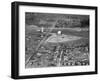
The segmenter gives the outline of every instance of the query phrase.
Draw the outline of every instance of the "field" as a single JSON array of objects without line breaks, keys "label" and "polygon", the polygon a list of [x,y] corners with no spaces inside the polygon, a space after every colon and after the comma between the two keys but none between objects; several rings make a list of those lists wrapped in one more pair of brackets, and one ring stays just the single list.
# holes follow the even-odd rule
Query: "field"
[{"label": "field", "polygon": [[[85,65],[89,65],[89,31],[80,31],[70,30],[66,28],[66,29],[57,28],[53,28],[51,32],[49,33],[47,32],[51,29],[47,29],[49,30],[44,32],[38,31],[37,32],[38,28],[31,28],[28,26],[27,25],[26,30],[27,30],[25,36],[26,36],[25,39],[25,67],[28,68],[32,68],[47,67],[68,66],[76,66]],[[50,42],[50,40],[53,40],[49,38],[52,36],[52,33],[57,34],[57,31],[61,31],[63,35],[67,36],[66,37],[66,41],[63,41],[63,38],[61,42],[58,42],[61,36],[59,37],[58,35],[58,39],[57,43],[56,41],[54,42]],[[46,41],[49,39],[49,42]],[[57,38],[53,38],[56,40]],[[70,40],[68,39],[71,38]],[[70,41],[67,41],[68,40]]]},{"label": "field", "polygon": [[72,14],[68,14],[44,13],[40,13],[26,12],[25,15],[25,68],[33,68],[48,67],[52,67],[77,66],[84,66],[89,65],[89,25],[90,27],[89,19],[90,21],[89,15]]}]

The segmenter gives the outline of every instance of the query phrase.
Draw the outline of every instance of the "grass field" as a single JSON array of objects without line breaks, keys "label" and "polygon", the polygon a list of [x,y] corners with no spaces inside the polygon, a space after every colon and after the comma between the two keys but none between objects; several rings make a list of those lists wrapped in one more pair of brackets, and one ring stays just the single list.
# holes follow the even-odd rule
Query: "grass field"
[{"label": "grass field", "polygon": [[[75,35],[75,37],[80,37],[81,39],[70,41],[62,42],[58,44],[57,42],[57,44],[55,43],[41,44],[37,52],[36,49],[38,45],[44,38],[48,32],[43,33],[33,28],[26,27],[25,40],[25,61],[27,62],[25,67],[27,68],[38,67],[60,66],[81,65],[81,63],[84,65],[89,65],[89,58],[88,60],[87,56],[89,56],[89,51],[90,50],[86,51],[89,46],[89,31],[77,31],[66,29],[54,29],[50,32],[53,33],[57,33],[57,31],[62,31],[62,34],[69,36],[73,36],[72,39]],[[48,34],[47,39],[44,40],[44,43],[51,35],[52,34]],[[81,61],[77,61],[74,59],[79,59],[83,57],[84,59],[83,58]],[[86,56],[86,57],[85,57],[84,53],[88,54]],[[86,59],[86,61],[84,61],[84,64],[82,60],[83,60]],[[80,55],[84,55],[84,57],[82,56],[78,56]],[[78,54],[75,56],[73,55]],[[30,57],[31,55],[31,59]],[[67,57],[67,61],[66,59]],[[58,50],[60,51],[57,51]]]}]

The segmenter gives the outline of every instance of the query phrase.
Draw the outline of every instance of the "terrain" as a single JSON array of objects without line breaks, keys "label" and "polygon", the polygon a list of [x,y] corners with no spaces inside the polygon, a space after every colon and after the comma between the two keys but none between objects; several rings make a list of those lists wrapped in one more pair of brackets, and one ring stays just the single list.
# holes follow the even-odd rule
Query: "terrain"
[{"label": "terrain", "polygon": [[[25,68],[32,68],[49,67],[56,67],[73,66],[84,66],[89,65],[89,55],[90,57],[89,50],[89,16],[87,15],[83,15],[61,14],[57,14],[39,13],[26,13],[25,30]],[[61,31],[60,32],[60,33],[57,32]]]}]

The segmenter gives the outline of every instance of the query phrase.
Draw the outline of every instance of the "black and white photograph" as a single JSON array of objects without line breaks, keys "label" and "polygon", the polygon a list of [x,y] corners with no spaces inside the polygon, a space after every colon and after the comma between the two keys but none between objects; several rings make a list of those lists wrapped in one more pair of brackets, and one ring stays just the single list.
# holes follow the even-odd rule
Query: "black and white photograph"
[{"label": "black and white photograph", "polygon": [[90,59],[89,61],[90,55],[89,48],[89,29],[90,25],[89,24],[90,20],[89,15],[83,15],[65,14],[58,14],[44,13],[40,13],[26,12],[25,15],[25,68],[33,68],[50,67],[57,67],[80,66],[88,66],[90,63]]},{"label": "black and white photograph", "polygon": [[17,2],[13,2],[12,5],[12,58],[11,62],[12,66],[12,71],[11,69],[12,78],[16,79],[33,78],[51,77],[62,76],[83,75],[93,74],[97,74],[97,7],[91,6],[71,5],[52,4],[44,3],[37,3]]}]

